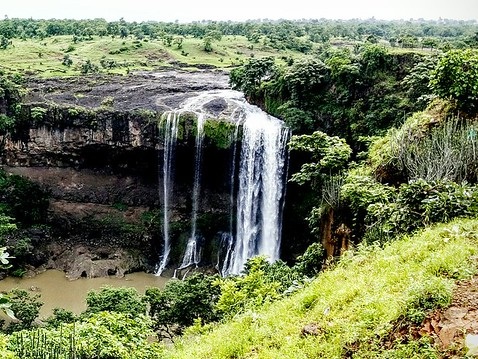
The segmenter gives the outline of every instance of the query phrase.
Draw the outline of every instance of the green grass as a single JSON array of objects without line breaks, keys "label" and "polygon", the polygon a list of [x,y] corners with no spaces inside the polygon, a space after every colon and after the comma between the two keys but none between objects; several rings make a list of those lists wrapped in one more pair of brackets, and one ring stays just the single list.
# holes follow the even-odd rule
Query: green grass
[{"label": "green grass", "polygon": [[[28,75],[37,75],[43,77],[70,76],[80,74],[80,65],[88,60],[99,67],[101,73],[125,74],[129,71],[144,70],[153,70],[166,67],[176,67],[179,61],[184,68],[194,69],[203,65],[208,65],[226,69],[240,64],[252,57],[277,56],[303,56],[302,54],[289,51],[278,51],[263,45],[250,43],[244,36],[224,36],[221,41],[212,42],[212,51],[205,52],[202,39],[186,37],[180,50],[173,42],[171,46],[167,46],[159,39],[140,41],[130,38],[125,39],[106,37],[95,37],[91,40],[82,41],[74,43],[71,36],[57,36],[41,39],[14,39],[13,44],[4,50],[0,50],[0,66],[11,71],[18,71]],[[115,61],[118,66],[111,69],[105,69],[99,64],[102,58]],[[73,63],[70,67],[63,65],[62,61],[65,54],[69,55]]]},{"label": "green grass", "polygon": [[[299,52],[287,50],[277,50],[265,45],[261,41],[257,43],[250,42],[243,36],[223,36],[221,41],[212,41],[212,51],[208,52],[204,51],[204,44],[202,39],[191,37],[185,37],[180,48],[172,41],[171,46],[166,46],[162,39],[147,39],[139,41],[130,36],[126,39],[94,36],[92,40],[80,41],[74,44],[72,36],[55,36],[42,39],[12,39],[12,45],[5,49],[0,51],[0,67],[15,72],[44,77],[51,77],[80,75],[81,64],[89,60],[99,67],[101,73],[126,74],[130,71],[147,70],[152,70],[177,67],[179,62],[182,68],[193,70],[200,68],[204,65],[227,69],[241,64],[253,57],[273,56],[278,59],[283,58],[297,58],[306,56]],[[102,58],[115,61],[118,66],[110,69],[103,68],[99,63]],[[352,43],[337,39],[332,41],[333,46],[340,47],[346,46],[351,47]],[[63,65],[62,61],[65,54],[69,55],[73,63],[70,67]],[[408,49],[390,48],[396,52],[416,52],[416,49]]]},{"label": "green grass", "polygon": [[[396,343],[387,350],[381,348],[397,322],[418,323],[424,318],[427,310],[448,305],[451,299],[454,280],[469,277],[475,273],[478,238],[478,220],[462,220],[425,230],[411,237],[395,241],[384,248],[368,247],[346,255],[337,266],[326,271],[301,291],[260,311],[243,314],[233,320],[217,326],[205,334],[185,337],[165,354],[167,358],[208,358],[289,358],[293,359],[310,358],[342,358],[352,354],[354,358],[434,358],[438,355],[427,339],[405,343]],[[303,335],[302,330],[309,323],[317,327],[317,335]]]}]

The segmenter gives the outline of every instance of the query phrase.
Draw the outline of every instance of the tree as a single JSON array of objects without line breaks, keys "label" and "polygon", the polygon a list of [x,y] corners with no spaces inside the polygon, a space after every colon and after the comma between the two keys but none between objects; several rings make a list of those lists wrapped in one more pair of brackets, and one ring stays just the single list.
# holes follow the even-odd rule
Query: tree
[{"label": "tree", "polygon": [[2,35],[1,37],[0,35],[0,49],[1,49],[5,50],[10,44],[10,40],[6,37]]},{"label": "tree", "polygon": [[121,38],[124,39],[128,37],[129,35],[129,31],[127,27],[125,26],[121,26],[119,29],[119,33]]},{"label": "tree", "polygon": [[177,333],[181,333],[185,327],[192,325],[194,321],[200,318],[205,323],[218,319],[218,312],[214,309],[220,293],[220,288],[214,284],[216,277],[197,273],[183,280],[172,280],[167,283],[164,289],[154,288],[147,289],[145,295],[145,299],[149,306],[149,314],[153,321],[155,330],[162,336],[171,336]]},{"label": "tree", "polygon": [[266,58],[252,59],[243,66],[232,70],[230,76],[230,83],[234,89],[242,91],[249,97],[254,97],[259,94],[261,89],[260,87],[262,83],[270,80],[278,74],[278,70],[273,57],[264,57]]},{"label": "tree", "polygon": [[211,52],[213,49],[211,44],[215,41],[219,41],[222,39],[222,35],[220,31],[216,30],[211,30],[213,31],[208,31],[205,35],[203,39],[204,50],[207,52]]},{"label": "tree", "polygon": [[102,311],[106,311],[130,314],[133,316],[137,316],[146,313],[146,307],[141,297],[135,288],[123,288],[103,287],[99,292],[92,291],[88,292],[86,300],[87,304],[87,313],[97,313]]},{"label": "tree", "polygon": [[178,49],[182,49],[184,38],[183,36],[178,36],[174,38],[174,43],[176,44],[177,48]]},{"label": "tree", "polygon": [[345,226],[339,233],[334,227],[334,222],[337,222],[335,215],[335,211],[340,208],[341,204],[340,197],[340,191],[342,184],[342,177],[341,173],[346,167],[352,152],[350,147],[345,140],[335,136],[331,137],[320,131],[317,131],[310,135],[293,136],[289,143],[290,149],[304,151],[310,153],[312,162],[304,163],[301,167],[300,171],[292,175],[291,181],[301,184],[310,183],[312,188],[317,194],[317,205],[313,207],[307,219],[312,233],[318,236],[328,256],[336,255],[337,248],[346,249],[348,243],[346,234],[348,230]]},{"label": "tree", "polygon": [[342,139],[336,136],[331,137],[321,131],[317,131],[310,135],[293,136],[288,146],[293,150],[305,151],[311,153],[311,158],[313,162],[303,164],[299,172],[292,175],[291,181],[301,184],[311,181],[313,185],[320,183],[324,176],[339,172],[345,169],[352,152],[350,146]]},{"label": "tree", "polygon": [[291,95],[292,100],[302,105],[300,106],[307,106],[311,99],[326,86],[329,75],[329,69],[322,61],[311,58],[296,61],[291,67],[289,67],[284,75],[284,81]]},{"label": "tree", "polygon": [[437,65],[431,74],[431,79],[430,83],[434,93],[443,98],[454,100],[458,108],[473,114],[478,111],[478,50],[467,49],[465,50],[453,50],[449,51],[440,58]]}]

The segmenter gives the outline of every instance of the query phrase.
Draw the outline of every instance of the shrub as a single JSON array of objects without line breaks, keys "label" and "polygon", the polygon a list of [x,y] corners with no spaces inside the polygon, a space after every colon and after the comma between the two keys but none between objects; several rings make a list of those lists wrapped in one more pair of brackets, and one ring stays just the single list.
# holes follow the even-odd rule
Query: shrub
[{"label": "shrub", "polygon": [[152,333],[150,320],[144,316],[131,317],[125,313],[101,312],[93,315],[81,322],[63,325],[59,328],[39,329],[35,331],[24,331],[18,332],[11,336],[8,348],[13,351],[22,359],[39,359],[49,358],[68,359],[72,358],[93,359],[152,359],[161,357],[161,347],[156,343],[149,343],[148,338]]},{"label": "shrub", "polygon": [[397,196],[388,203],[381,202],[372,204],[368,207],[368,216],[367,221],[370,225],[365,241],[375,240],[374,235],[381,233],[390,238],[399,234],[409,232],[421,227],[440,222],[447,222],[456,217],[472,217],[478,215],[478,187],[465,184],[459,184],[449,181],[432,181],[418,180],[400,186]]},{"label": "shrub", "polygon": [[226,316],[232,317],[236,314],[244,311],[248,309],[254,309],[271,302],[279,298],[280,294],[281,283],[277,281],[271,280],[267,277],[265,271],[266,261],[264,257],[257,256],[248,260],[245,266],[244,276],[230,277],[223,279],[220,283],[221,291],[221,295],[218,301],[217,306],[218,310]]},{"label": "shrub", "polygon": [[99,292],[92,291],[88,292],[86,300],[87,304],[87,313],[97,313],[102,311],[106,311],[129,314],[135,316],[146,313],[146,306],[142,299],[142,298],[135,288],[124,288],[102,287]]},{"label": "shrub", "polygon": [[311,278],[316,276],[321,270],[325,254],[323,246],[319,243],[312,243],[306,250],[302,255],[297,258],[297,261],[293,268],[300,276],[306,276]]},{"label": "shrub", "polygon": [[193,324],[199,318],[205,323],[217,320],[219,316],[215,308],[220,292],[220,288],[215,283],[216,277],[197,273],[183,280],[177,280],[173,279],[167,283],[164,289],[154,288],[147,288],[145,295],[145,300],[149,306],[149,314],[153,321],[153,325],[156,331],[161,335],[166,336],[170,336],[177,333],[181,333],[184,328]]},{"label": "shrub", "polygon": [[38,301],[41,295],[29,295],[29,293],[24,290],[14,289],[7,294],[10,301],[10,308],[18,321],[13,321],[7,326],[6,331],[10,333],[25,329],[29,329],[33,327],[34,320],[38,317],[40,309],[43,303]]},{"label": "shrub", "polygon": [[18,221],[24,224],[29,225],[37,223],[42,223],[46,220],[48,205],[49,207],[48,193],[41,189],[39,185],[28,180],[20,176],[14,175],[7,175],[4,171],[0,171],[0,208],[5,214],[14,218]]},{"label": "shrub", "polygon": [[89,73],[95,73],[99,72],[99,69],[97,65],[91,62],[91,60],[87,60],[87,61],[81,64],[80,69],[81,74],[85,75]]},{"label": "shrub", "polygon": [[477,101],[478,103],[478,88],[476,84],[478,83],[478,51],[473,49],[468,49],[464,50],[451,50],[444,54],[439,60],[437,65],[431,74],[431,79],[430,83],[433,91],[444,99],[450,98],[456,101],[458,108],[462,109],[471,113],[476,113],[478,110]]}]

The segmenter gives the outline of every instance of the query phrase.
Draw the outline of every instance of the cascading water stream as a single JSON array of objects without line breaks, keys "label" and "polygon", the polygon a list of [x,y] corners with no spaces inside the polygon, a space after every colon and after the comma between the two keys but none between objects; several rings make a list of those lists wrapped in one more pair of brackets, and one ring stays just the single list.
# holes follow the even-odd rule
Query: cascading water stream
[{"label": "cascading water stream", "polygon": [[[230,175],[229,209],[229,231],[222,233],[221,238],[220,249],[218,252],[218,261],[216,265],[216,268],[223,277],[227,275],[231,272],[234,259],[234,244],[235,246],[234,235],[235,195],[235,189],[236,165],[238,137],[241,122],[237,121],[231,141],[233,147]],[[225,250],[224,258],[221,258],[221,250]]]},{"label": "cascading water stream", "polygon": [[257,255],[265,255],[271,262],[279,259],[281,232],[282,204],[284,193],[285,170],[287,155],[286,146],[289,135],[289,131],[282,122],[268,115],[254,106],[245,105],[245,119],[243,125],[242,145],[239,172],[239,187],[237,197],[237,214],[236,237],[234,254],[229,273],[238,274],[242,271],[246,260]]},{"label": "cascading water stream", "polygon": [[159,275],[164,271],[168,263],[171,246],[169,231],[170,215],[170,198],[173,186],[173,163],[178,133],[179,115],[174,112],[169,112],[161,122],[160,127],[163,131],[164,143],[163,147],[162,176],[163,174],[162,183],[163,209],[163,252],[160,258],[160,262],[157,269],[156,274]]},{"label": "cascading water stream", "polygon": [[197,130],[195,148],[195,154],[194,177],[192,197],[191,229],[191,234],[188,240],[182,262],[180,266],[177,270],[180,270],[189,267],[193,265],[197,266],[201,260],[201,247],[199,243],[200,239],[197,233],[197,219],[200,195],[201,165],[202,161],[204,130],[204,115],[201,113],[197,113]]}]

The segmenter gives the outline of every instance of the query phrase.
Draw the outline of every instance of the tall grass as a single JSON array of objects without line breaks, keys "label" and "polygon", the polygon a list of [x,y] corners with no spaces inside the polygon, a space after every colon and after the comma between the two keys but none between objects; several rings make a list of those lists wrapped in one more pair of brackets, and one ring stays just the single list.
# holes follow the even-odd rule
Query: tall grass
[{"label": "tall grass", "polygon": [[[166,353],[166,358],[193,358],[197,359],[232,358],[341,358],[345,357],[372,358],[378,357],[409,358],[411,351],[416,358],[432,358],[436,356],[436,352],[427,340],[405,344],[396,343],[386,350],[382,348],[382,343],[388,338],[398,322],[419,323],[424,317],[427,310],[445,306],[450,303],[454,280],[468,277],[476,272],[476,262],[472,259],[478,252],[478,220],[461,220],[422,231],[412,237],[407,237],[388,244],[384,248],[374,247],[364,247],[346,254],[339,264],[323,273],[300,292],[259,311],[246,313],[214,328],[205,334],[184,338]],[[312,331],[303,329],[312,326]]]}]

